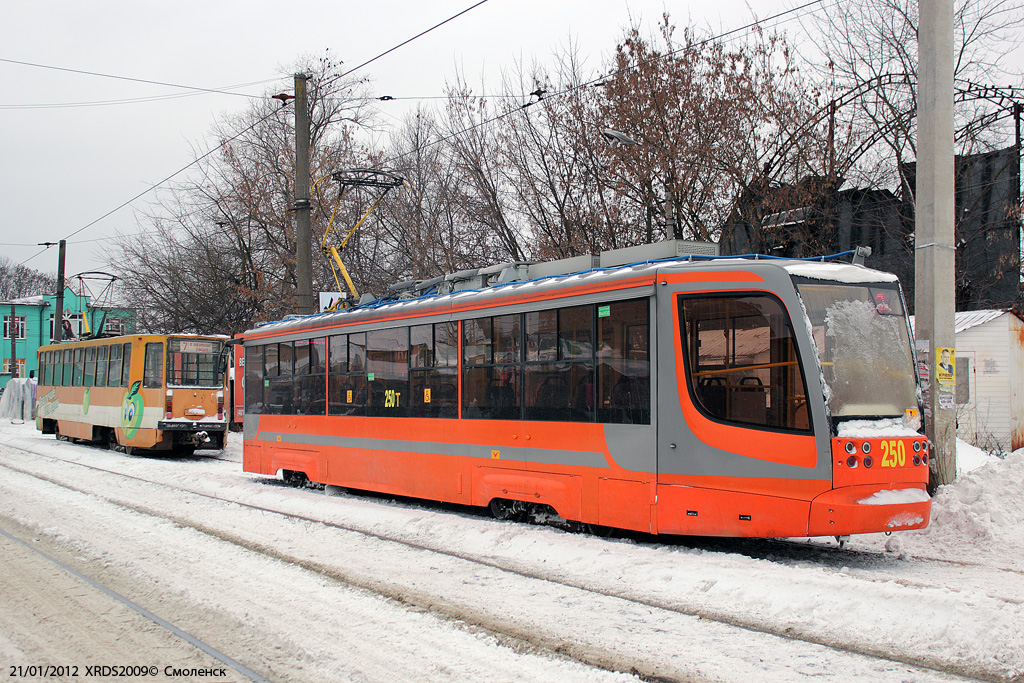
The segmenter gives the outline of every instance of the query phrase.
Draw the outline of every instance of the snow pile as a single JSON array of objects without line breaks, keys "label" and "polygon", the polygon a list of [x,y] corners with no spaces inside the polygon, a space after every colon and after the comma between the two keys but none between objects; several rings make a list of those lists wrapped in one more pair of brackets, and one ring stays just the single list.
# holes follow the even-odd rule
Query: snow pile
[{"label": "snow pile", "polygon": [[36,381],[33,377],[24,379],[10,379],[0,399],[0,419],[19,419],[28,422],[34,420],[34,413],[36,393]]},{"label": "snow pile", "polygon": [[1024,486],[1024,449],[1016,451],[1003,459],[987,455],[962,442],[957,447],[957,461],[975,462],[984,457],[985,463],[973,470],[960,473],[953,484],[940,487],[933,499],[930,526],[925,530],[908,533],[905,539],[912,553],[958,561],[988,561],[1007,568],[1024,569],[1024,524],[1019,513],[1019,499]]},{"label": "snow pile", "polygon": [[957,439],[956,450],[956,467],[958,477],[988,464],[997,464],[1001,459],[992,455],[981,449],[967,443],[961,440]]},{"label": "snow pile", "polygon": [[837,436],[841,438],[882,438],[905,437],[921,437],[920,433],[907,425],[901,418],[889,418],[877,420],[852,420],[841,422],[838,426]]}]

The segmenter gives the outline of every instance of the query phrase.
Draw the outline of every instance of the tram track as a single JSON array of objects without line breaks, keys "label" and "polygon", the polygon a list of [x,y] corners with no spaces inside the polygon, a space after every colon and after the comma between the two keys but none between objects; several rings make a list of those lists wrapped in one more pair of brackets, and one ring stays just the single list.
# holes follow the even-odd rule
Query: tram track
[{"label": "tram track", "polygon": [[[250,513],[276,515],[292,524],[304,525],[305,529],[329,530],[403,548],[429,559],[422,562],[423,566],[448,562],[460,565],[456,570],[470,575],[475,571],[537,581],[576,595],[568,600],[582,599],[576,593],[597,601],[615,601],[617,609],[654,610],[674,617],[739,629],[793,643],[804,643],[856,657],[920,668],[921,673],[932,672],[971,680],[1001,681],[1006,679],[997,672],[980,670],[975,666],[944,662],[926,656],[899,655],[861,644],[840,642],[795,628],[772,628],[770,625],[713,609],[686,607],[669,601],[629,594],[628,591],[600,588],[585,583],[579,577],[557,575],[557,572],[524,568],[357,527],[181,487],[73,460],[65,459],[19,447],[12,447],[32,456],[73,465],[132,481],[136,486],[155,486],[179,495],[183,494],[216,504],[227,504]],[[416,582],[390,580],[378,572],[341,568],[334,562],[326,562],[294,552],[281,551],[281,545],[267,540],[249,538],[209,522],[202,522],[131,500],[119,486],[120,495],[76,486],[53,476],[3,462],[4,467],[86,495],[100,495],[112,503],[140,513],[170,520],[179,525],[285,562],[294,564],[349,586],[356,586],[408,606],[429,611],[454,621],[464,622],[494,635],[514,647],[530,649],[530,647],[557,653],[567,658],[611,671],[630,671],[648,680],[685,680],[666,673],[663,668],[634,666],[636,664],[584,644],[560,642],[549,634],[537,634],[517,624],[506,616],[490,614],[467,603],[417,589]],[[481,580],[496,581],[492,575]],[[466,573],[465,565],[476,569]]]}]

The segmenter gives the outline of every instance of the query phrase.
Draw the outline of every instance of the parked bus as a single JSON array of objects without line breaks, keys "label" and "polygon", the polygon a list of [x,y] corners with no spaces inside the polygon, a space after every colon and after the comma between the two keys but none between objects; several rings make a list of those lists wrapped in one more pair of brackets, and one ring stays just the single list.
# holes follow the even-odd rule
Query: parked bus
[{"label": "parked bus", "polygon": [[[915,363],[901,291],[896,277],[858,265],[768,259],[643,260],[646,249],[636,248],[552,263],[504,265],[395,288],[392,301],[262,325],[245,333],[244,471],[398,495],[488,507],[498,518],[547,518],[603,530],[610,527],[662,534],[770,537],[833,536],[923,528],[930,522],[927,439],[921,434]],[[654,259],[667,247],[653,244]]]},{"label": "parked bus", "polygon": [[222,449],[226,432],[223,338],[214,336],[178,335],[132,335],[58,343],[40,348],[36,422],[38,430],[62,438],[104,445],[130,453],[138,449],[190,453],[198,449]]}]

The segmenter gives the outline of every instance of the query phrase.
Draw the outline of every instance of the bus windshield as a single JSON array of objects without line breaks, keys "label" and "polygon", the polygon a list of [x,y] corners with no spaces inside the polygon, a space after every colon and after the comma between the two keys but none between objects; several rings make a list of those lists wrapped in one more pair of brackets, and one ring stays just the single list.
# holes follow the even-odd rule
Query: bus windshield
[{"label": "bus windshield", "polygon": [[220,359],[223,342],[215,339],[199,339],[169,338],[167,352],[167,386],[215,388],[222,384],[221,365]]},{"label": "bus windshield", "polygon": [[833,419],[903,417],[908,410],[917,410],[918,402],[912,352],[906,319],[897,283],[848,284],[816,281],[802,281],[797,277],[797,287],[808,316],[821,364],[827,399]]}]

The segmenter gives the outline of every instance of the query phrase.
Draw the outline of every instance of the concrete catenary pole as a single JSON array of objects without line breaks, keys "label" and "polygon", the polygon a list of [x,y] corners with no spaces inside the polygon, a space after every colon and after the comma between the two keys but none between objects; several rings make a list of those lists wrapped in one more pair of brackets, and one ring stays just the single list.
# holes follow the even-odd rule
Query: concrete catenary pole
[{"label": "concrete catenary pole", "polygon": [[295,126],[296,148],[295,183],[295,197],[294,208],[296,220],[296,312],[300,314],[311,314],[317,312],[312,291],[311,239],[309,154],[310,138],[310,122],[306,88],[309,75],[300,73],[294,76],[295,98]]},{"label": "concrete catenary pole", "polygon": [[63,319],[65,282],[65,270],[66,240],[60,240],[58,246],[58,263],[55,310],[54,314],[52,339],[54,343],[59,343],[63,337],[63,329],[62,325]]},{"label": "concrete catenary pole", "polygon": [[920,359],[928,362],[928,377],[925,410],[926,432],[932,443],[930,489],[955,480],[955,385],[945,373],[943,383],[939,375],[940,349],[954,347],[955,265],[954,227],[953,14],[953,0],[929,0],[919,3],[919,33],[918,56],[919,70],[916,193],[915,305],[916,329]]}]

